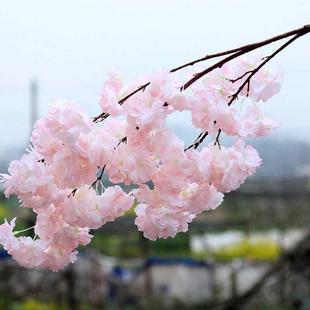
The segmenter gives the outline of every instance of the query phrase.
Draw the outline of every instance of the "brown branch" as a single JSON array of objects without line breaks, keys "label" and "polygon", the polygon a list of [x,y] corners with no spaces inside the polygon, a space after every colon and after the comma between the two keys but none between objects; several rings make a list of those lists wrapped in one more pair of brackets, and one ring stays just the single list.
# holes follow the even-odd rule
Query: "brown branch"
[{"label": "brown branch", "polygon": [[218,145],[221,150],[221,147],[219,139],[221,133],[221,129],[218,129],[217,135],[214,143],[214,146]]},{"label": "brown branch", "polygon": [[[151,83],[149,82],[148,82],[138,87],[138,88],[127,95],[118,102],[121,105],[132,96],[135,94],[140,91],[145,91],[146,87]],[[111,114],[104,112],[99,115],[93,118],[93,122],[95,122],[95,123],[103,120],[110,116],[110,115]]]},{"label": "brown branch", "polygon": [[214,58],[231,54],[238,52],[242,50],[252,50],[252,48],[257,48],[277,41],[305,31],[305,27],[309,33],[309,29],[310,25],[305,25],[305,26],[273,37],[262,41],[246,45],[232,49],[221,52],[208,55],[180,66],[170,70],[171,73],[175,72],[182,69],[186,67],[195,65],[197,63]]},{"label": "brown branch", "polygon": [[185,153],[188,150],[192,148],[197,149],[198,147],[204,140],[208,135],[208,134],[207,130],[206,132],[201,132],[193,143],[184,149]]},{"label": "brown branch", "polygon": [[97,178],[89,187],[89,189],[96,185],[100,180],[101,182],[101,180],[103,176],[103,175],[106,165],[104,165],[100,174]]},{"label": "brown branch", "polygon": [[[77,188],[76,188],[72,190],[71,195],[74,196],[76,194],[77,190]],[[68,199],[70,196],[69,194]]]},{"label": "brown branch", "polygon": [[190,87],[191,85],[204,76],[208,73],[218,68],[220,68],[226,63],[246,53],[250,51],[250,50],[245,51],[243,50],[240,51],[227,57],[211,66],[200,72],[196,74],[188,81],[182,86],[180,87],[180,91],[183,91]]},{"label": "brown branch", "polygon": [[[103,175],[106,165],[104,165],[100,174],[96,179],[89,187],[89,189],[96,185],[96,184],[102,179]],[[71,193],[68,195],[68,199],[71,195],[73,196],[75,195],[78,189],[79,188],[74,188],[76,189],[73,189]],[[99,169],[101,168],[99,167],[98,167]]]},{"label": "brown branch", "polygon": [[229,81],[233,83],[238,82],[236,81],[240,80],[248,74],[249,74],[254,70],[249,70],[251,71],[247,71],[242,75],[235,79],[226,79]]},{"label": "brown branch", "polygon": [[240,51],[242,48],[240,47],[238,48],[222,52],[207,55],[201,58],[187,63],[178,67],[174,68],[170,70],[170,73],[173,73],[182,69],[186,67],[195,65],[197,63],[205,61],[210,59],[219,57],[227,55]]},{"label": "brown branch", "polygon": [[[199,145],[203,143],[204,139],[208,136],[208,132],[201,132],[197,137],[193,143],[184,149],[184,151],[186,151],[192,148],[197,149]],[[218,145],[220,149],[221,147],[219,139],[221,133],[221,129],[219,129],[217,133],[217,135],[214,142],[214,146]]]},{"label": "brown branch", "polygon": [[[214,70],[221,67],[228,62],[242,55],[261,47],[295,35],[272,54],[262,59],[265,59],[258,67],[253,70],[245,72],[243,75],[235,79],[229,80],[232,82],[236,82],[249,74],[249,75],[236,92],[232,95],[228,105],[231,105],[234,100],[238,97],[243,88],[247,85],[247,96],[249,95],[250,85],[250,80],[266,63],[286,47],[298,38],[310,32],[310,23],[300,28],[290,31],[256,43],[249,44],[222,52],[212,54],[190,62],[170,70],[171,73],[175,72],[184,68],[209,59],[229,55],[229,56],[216,63],[195,75],[180,88],[181,91],[185,90],[202,77]],[[186,151],[194,147],[196,149],[204,140],[208,134],[207,132],[201,132],[193,143],[184,150]],[[121,105],[128,99],[139,91],[144,91],[146,87],[150,85],[150,82],[147,82],[120,100],[119,103]],[[99,122],[109,117],[109,113],[104,112],[93,118],[93,122]],[[221,133],[221,129],[219,129],[215,142],[220,148],[219,138]],[[169,105],[166,102],[164,106]]]},{"label": "brown branch", "polygon": [[115,150],[117,146],[118,147],[121,143],[127,143],[127,136],[126,136],[121,139],[119,141],[118,145],[115,147],[114,148]]},{"label": "brown branch", "polygon": [[252,70],[250,74],[241,85],[236,92],[232,95],[230,100],[227,105],[231,105],[233,102],[238,96],[246,85],[247,85],[247,96],[249,92],[250,81],[253,76],[267,63],[275,56],[280,52],[294,41],[301,36],[301,34],[297,34],[292,38],[282,45],[273,53],[270,56],[266,57],[264,61],[258,66],[253,70]]},{"label": "brown branch", "polygon": [[[206,74],[215,69],[223,66],[223,65],[231,60],[260,47],[264,46],[282,39],[289,37],[293,35],[299,35],[298,37],[310,32],[310,25],[305,25],[305,26],[273,37],[262,41],[246,45],[236,48],[222,52],[211,54],[185,64],[170,70],[170,74],[184,68],[206,60],[223,56],[230,55],[224,59],[218,62],[214,65],[199,73],[198,73],[191,79],[181,87],[181,90],[185,90],[192,84]],[[142,90],[144,91],[147,86],[150,85],[150,81],[139,87],[137,89],[126,96],[119,101],[119,104],[122,105],[125,101],[138,92]],[[111,114],[104,112],[99,115],[93,118],[93,122],[99,122],[109,117]]]},{"label": "brown branch", "polygon": [[[275,56],[297,39],[310,31],[310,25],[307,25],[302,28],[298,29],[299,31],[294,37],[290,39],[282,45],[273,53],[269,56],[262,58],[265,60],[261,64],[254,69],[246,72],[238,78],[229,80],[233,83],[243,78],[249,74],[249,75],[234,94],[232,95],[228,105],[231,105],[241,92],[244,87],[247,86],[247,96],[249,95],[251,78],[268,62]],[[225,63],[239,56],[244,53],[241,51],[237,53],[230,56],[226,58],[214,65],[201,72],[200,77],[204,75],[218,67],[222,66]],[[199,77],[195,79],[199,73],[195,76],[180,89],[183,90],[190,86],[194,82],[191,82],[194,78],[196,82]],[[219,129],[214,145],[218,144],[220,148],[219,138],[221,133],[221,129]],[[189,147],[197,146],[203,142],[201,139],[198,145],[196,141]],[[285,34],[286,36],[294,34],[297,30],[293,32],[289,32]],[[271,40],[271,39],[263,41],[263,42],[267,42]],[[280,36],[276,36],[278,41]],[[247,44],[246,48],[250,47]],[[189,82],[192,83],[186,86]],[[235,55],[238,54],[238,56]],[[271,42],[267,43],[268,44]]]},{"label": "brown branch", "polygon": [[208,73],[218,68],[220,68],[225,64],[230,61],[242,55],[261,47],[285,38],[295,35],[295,38],[298,38],[310,32],[310,25],[306,25],[302,27],[292,31],[285,33],[263,41],[247,45],[244,46],[239,49],[234,49],[237,51],[236,52],[232,54],[211,66],[202,71],[198,73],[194,76],[181,87],[181,90],[184,90],[191,86],[192,84]]}]

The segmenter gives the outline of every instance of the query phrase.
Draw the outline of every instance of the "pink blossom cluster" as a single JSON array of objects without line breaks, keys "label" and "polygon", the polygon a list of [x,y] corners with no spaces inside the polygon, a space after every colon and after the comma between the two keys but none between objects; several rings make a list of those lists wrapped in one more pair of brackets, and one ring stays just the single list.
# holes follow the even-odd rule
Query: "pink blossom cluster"
[{"label": "pink blossom cluster", "polygon": [[[0,243],[17,262],[26,267],[48,268],[57,271],[76,259],[78,246],[90,243],[92,237],[90,230],[98,229],[108,221],[113,221],[135,206],[136,215],[135,224],[145,237],[152,239],[174,237],[177,233],[187,231],[189,225],[202,211],[213,210],[221,204],[225,193],[235,190],[260,166],[261,160],[257,151],[250,145],[246,145],[243,139],[267,136],[278,125],[263,114],[258,103],[267,100],[279,91],[282,77],[278,72],[263,68],[254,75],[248,88],[241,91],[240,96],[251,98],[244,110],[237,101],[227,104],[247,77],[237,79],[246,72],[250,72],[261,60],[240,59],[212,72],[196,82],[190,89],[181,92],[182,79],[194,75],[193,71],[178,79],[176,75],[163,71],[139,80],[143,83],[150,81],[148,86],[123,101],[120,100],[135,90],[139,82],[125,88],[118,74],[110,74],[103,88],[99,104],[103,112],[111,116],[98,125],[76,104],[69,102],[59,102],[53,105],[46,116],[35,123],[31,139],[31,149],[21,159],[10,164],[9,173],[2,175],[6,196],[15,195],[20,199],[22,207],[31,208],[36,215],[35,238],[19,236],[14,232],[15,220],[0,225]],[[194,126],[209,134],[209,144],[189,148],[168,128],[166,119],[169,114],[185,110],[190,112]],[[215,137],[219,130],[235,140],[232,146],[223,147]],[[101,181],[103,170],[112,185],[106,188]],[[133,185],[135,189],[127,193],[120,184]]]}]

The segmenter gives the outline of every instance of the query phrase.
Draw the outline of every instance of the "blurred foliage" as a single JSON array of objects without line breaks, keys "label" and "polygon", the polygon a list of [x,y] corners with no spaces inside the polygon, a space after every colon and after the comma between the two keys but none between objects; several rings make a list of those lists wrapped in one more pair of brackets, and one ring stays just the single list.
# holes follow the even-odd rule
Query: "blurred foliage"
[{"label": "blurred foliage", "polygon": [[0,219],[2,223],[5,217],[6,218],[8,215],[8,210],[6,206],[3,202],[0,202]]},{"label": "blurred foliage", "polygon": [[[110,234],[98,231],[94,236],[92,242],[90,246],[94,248],[104,254],[108,256],[112,256],[126,258],[141,257],[142,253],[141,246],[141,236],[138,232],[134,234],[129,234],[125,236]],[[189,234],[180,233],[174,238],[162,239],[155,241],[146,240],[149,253],[152,256],[190,256]]]},{"label": "blurred foliage", "polygon": [[175,255],[182,256],[188,256],[191,254],[190,249],[189,234],[187,233],[178,233],[175,238],[161,239],[158,240],[153,242],[152,241],[148,241],[150,246],[150,255],[155,256],[177,256]]},{"label": "blurred foliage", "polygon": [[285,305],[272,305],[264,304],[254,305],[250,304],[252,305],[245,306],[244,310],[294,310],[299,309],[306,310],[310,310],[310,308],[308,307],[296,308],[295,306]]},{"label": "blurred foliage", "polygon": [[[210,257],[219,260],[228,260],[239,258],[265,260],[273,260],[278,257],[280,250],[278,245],[269,240],[264,240],[257,242],[246,240],[237,244],[232,244],[216,251],[199,254],[194,254],[190,252],[189,238],[191,233],[204,233],[211,232],[213,233],[235,229],[242,231],[262,231],[272,228],[284,229],[287,227],[294,227],[292,220],[297,216],[288,216],[286,205],[284,200],[280,200],[283,207],[268,205],[266,201],[260,201],[264,198],[254,199],[243,196],[233,195],[226,199],[222,207],[213,212],[209,212],[202,214],[190,228],[190,233],[180,233],[174,238],[170,238],[165,240],[147,241],[149,255],[154,256],[190,256],[200,258],[206,258]],[[125,258],[141,257],[142,251],[141,236],[134,225],[127,230],[120,227],[119,232],[117,225],[122,225],[116,221],[113,227],[104,231],[94,231],[94,236],[90,246],[103,254],[110,256]],[[12,219],[13,217],[17,217],[16,230],[22,230],[34,225],[34,218],[32,213],[27,208],[18,208],[18,200],[14,197],[5,200],[3,193],[0,193],[0,220],[2,223],[4,218]],[[305,204],[308,211],[308,204],[303,201],[293,204],[299,208],[300,212],[299,216],[303,218],[307,218],[306,213],[302,211]],[[131,218],[134,214],[134,207],[125,213]],[[28,231],[23,234],[32,236],[33,231]],[[293,208],[288,209],[294,209],[295,214],[299,213]],[[271,208],[274,212],[269,212]]]},{"label": "blurred foliage", "polygon": [[2,223],[5,217],[9,220],[15,217],[19,217],[23,215],[24,213],[28,213],[29,213],[27,209],[26,212],[25,212],[25,208],[19,208],[19,203],[17,198],[13,196],[8,199],[6,199],[4,195],[0,191],[0,220]]},{"label": "blurred foliage", "polygon": [[[90,246],[95,249],[108,256],[122,257],[126,257],[126,258],[139,256],[141,255],[141,251],[139,247],[138,240],[133,239],[130,233],[127,237],[111,234],[109,234],[99,231],[95,233]],[[138,239],[138,236],[135,238]]]}]

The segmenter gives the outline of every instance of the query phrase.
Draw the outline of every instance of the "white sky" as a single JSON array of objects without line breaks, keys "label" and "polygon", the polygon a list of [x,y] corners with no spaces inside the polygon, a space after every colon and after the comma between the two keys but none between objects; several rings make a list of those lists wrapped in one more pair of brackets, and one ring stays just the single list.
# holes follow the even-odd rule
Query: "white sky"
[{"label": "white sky", "polygon": [[[29,133],[29,80],[34,77],[39,80],[40,92],[40,116],[45,113],[49,104],[56,98],[65,98],[80,102],[92,116],[98,112],[97,100],[107,71],[116,68],[129,80],[137,76],[163,68],[170,68],[209,53],[219,51],[266,38],[301,26],[310,22],[310,0],[261,0],[257,1],[239,0],[194,0],[190,1],[174,0],[141,1],[67,0],[42,1],[38,0],[0,0],[0,154],[14,145],[26,145]],[[310,124],[309,120],[310,104],[310,34],[298,40],[277,57],[274,63],[281,65],[285,73],[284,83],[281,93],[268,102],[266,109],[281,125],[277,135],[295,137],[309,140]],[[184,132],[187,127],[182,116],[171,121]]]}]

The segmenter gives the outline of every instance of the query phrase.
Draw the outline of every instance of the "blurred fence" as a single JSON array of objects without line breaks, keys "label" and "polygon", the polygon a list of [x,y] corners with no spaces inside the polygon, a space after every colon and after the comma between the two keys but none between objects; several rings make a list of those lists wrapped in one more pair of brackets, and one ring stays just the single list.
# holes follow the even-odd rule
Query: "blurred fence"
[{"label": "blurred fence", "polygon": [[[249,182],[241,191],[229,194],[223,205],[214,212],[206,212],[190,225],[189,232],[172,239],[153,242],[147,240],[136,230],[133,214],[123,217],[112,223],[108,223],[96,232],[91,248],[81,250],[77,263],[57,274],[44,270],[27,270],[18,266],[10,258],[3,256],[0,260],[0,309],[18,310],[23,308],[12,308],[12,303],[21,302],[30,298],[55,304],[56,309],[132,309],[191,309],[296,309],[310,309],[310,278],[309,274],[310,258],[309,236],[305,237],[295,247],[297,239],[288,246],[283,236],[292,228],[298,229],[300,238],[305,234],[310,222],[308,183],[303,181],[271,184],[266,182],[258,184]],[[235,251],[231,256],[207,251],[199,253],[194,252],[193,241],[214,235],[222,242],[225,232],[238,231],[247,241],[258,231],[263,234],[270,229],[275,229],[279,236],[280,252],[268,259],[268,243],[264,241],[260,246],[264,259],[258,259],[252,254],[250,246],[242,247],[242,254],[239,258]],[[27,214],[25,213],[24,221],[31,221]]]}]

